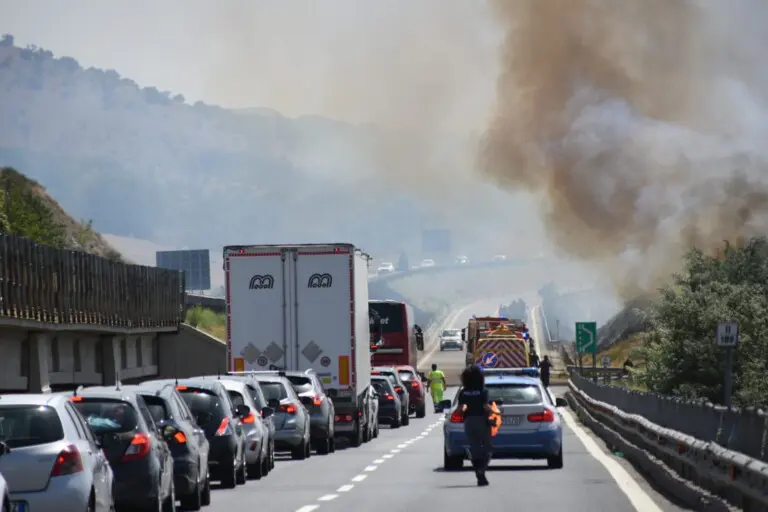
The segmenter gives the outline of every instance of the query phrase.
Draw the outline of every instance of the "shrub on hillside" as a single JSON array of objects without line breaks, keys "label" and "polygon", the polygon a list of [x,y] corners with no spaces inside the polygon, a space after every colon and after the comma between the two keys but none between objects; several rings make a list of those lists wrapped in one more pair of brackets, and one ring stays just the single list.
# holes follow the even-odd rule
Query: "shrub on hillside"
[{"label": "shrub on hillside", "polygon": [[53,214],[33,188],[36,184],[12,168],[0,168],[0,193],[3,197],[3,210],[5,221],[4,232],[23,236],[31,239],[38,243],[58,248],[64,247],[66,239],[65,230],[55,219]]},{"label": "shrub on hillside", "polygon": [[703,399],[716,403],[723,403],[724,384],[725,352],[715,343],[718,322],[734,321],[740,323],[740,344],[734,354],[734,405],[768,406],[768,240],[762,236],[750,240],[738,248],[729,247],[716,257],[709,256],[698,250],[691,250],[686,256],[684,270],[674,277],[673,284],[661,290],[661,299],[654,307],[651,316],[651,330],[643,353],[647,367],[643,378],[649,390],[688,398]]}]

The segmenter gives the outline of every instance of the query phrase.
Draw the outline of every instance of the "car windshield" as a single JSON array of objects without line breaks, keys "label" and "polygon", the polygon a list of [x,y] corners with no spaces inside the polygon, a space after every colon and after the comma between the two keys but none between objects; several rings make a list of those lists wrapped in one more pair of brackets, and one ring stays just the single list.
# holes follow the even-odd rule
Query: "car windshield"
[{"label": "car windshield", "polygon": [[265,397],[267,401],[274,399],[280,401],[288,398],[287,391],[282,383],[278,382],[260,382],[260,386]]},{"label": "car windshield", "polygon": [[456,329],[451,329],[449,330],[443,330],[441,336],[445,338],[448,337],[459,337],[460,335],[460,330]]},{"label": "car windshield", "polygon": [[129,403],[121,400],[97,398],[83,398],[72,403],[86,420],[95,434],[112,433],[123,433],[135,430],[138,426],[138,415],[133,406]]},{"label": "car windshield", "polygon": [[308,392],[313,391],[313,386],[311,378],[300,376],[287,376],[286,378],[290,381],[294,389],[298,393],[304,393]]},{"label": "car windshield", "polygon": [[57,412],[52,407],[35,405],[13,405],[0,407],[0,442],[4,442],[9,448],[25,447],[55,442],[64,438],[63,428]]},{"label": "car windshield", "polygon": [[398,370],[398,374],[401,380],[405,382],[405,381],[409,381],[414,379],[415,378],[415,374],[409,370]]},{"label": "car windshield", "polygon": [[543,403],[543,398],[539,386],[532,384],[494,384],[492,385],[487,385],[490,400],[502,400],[504,405],[531,405]]},{"label": "car windshield", "polygon": [[152,416],[155,423],[170,419],[170,415],[165,401],[161,398],[155,395],[142,395],[143,398]]},{"label": "car windshield", "polygon": [[207,390],[195,389],[178,390],[195,418],[200,418],[201,413],[206,413],[212,415],[211,421],[218,423],[226,416],[224,405],[218,395]]}]

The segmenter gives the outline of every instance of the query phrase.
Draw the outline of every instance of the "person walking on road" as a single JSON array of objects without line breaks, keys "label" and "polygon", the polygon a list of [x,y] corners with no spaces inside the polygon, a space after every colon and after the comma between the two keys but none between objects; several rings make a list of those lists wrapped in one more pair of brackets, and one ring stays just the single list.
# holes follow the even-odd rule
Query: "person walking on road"
[{"label": "person walking on road", "polygon": [[481,369],[477,365],[472,365],[464,370],[461,376],[462,388],[458,397],[458,402],[464,414],[464,427],[469,445],[470,458],[476,475],[478,486],[487,486],[489,483],[486,477],[485,472],[490,461],[491,451],[491,427],[489,423],[490,410],[488,390],[484,386],[484,376]]},{"label": "person walking on road", "polygon": [[550,377],[552,365],[549,360],[548,355],[544,355],[543,360],[539,363],[539,367],[542,384],[548,389],[550,382]]},{"label": "person walking on road", "polygon": [[429,373],[428,380],[433,403],[437,412],[437,406],[443,399],[443,393],[446,386],[445,375],[441,370],[438,370],[437,364],[432,364],[431,367],[432,371]]},{"label": "person walking on road", "polygon": [[540,363],[540,362],[538,354],[537,354],[534,349],[530,354],[530,366],[533,367],[538,367]]}]

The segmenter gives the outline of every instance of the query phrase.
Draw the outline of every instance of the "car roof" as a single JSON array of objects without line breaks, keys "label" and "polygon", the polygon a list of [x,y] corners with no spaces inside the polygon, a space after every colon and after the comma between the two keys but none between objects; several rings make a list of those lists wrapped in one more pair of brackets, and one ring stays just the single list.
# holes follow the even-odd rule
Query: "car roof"
[{"label": "car roof", "polygon": [[[138,385],[121,385],[119,386],[96,386],[83,388],[77,391],[77,395],[87,398],[106,398],[116,400],[120,400],[128,402],[133,402],[140,389]],[[74,392],[71,396],[75,396]]]},{"label": "car roof", "polygon": [[157,395],[167,390],[170,391],[175,389],[175,381],[158,381],[148,381],[141,383],[136,386],[137,392],[146,394],[147,393],[151,393]]},{"label": "car roof", "polygon": [[68,398],[60,394],[2,394],[0,397],[0,406],[5,405],[46,405],[53,406],[58,405],[59,402],[68,400]]},{"label": "car roof", "polygon": [[184,386],[202,389],[216,392],[220,391],[223,387],[221,383],[214,379],[196,378],[186,378],[182,379],[177,379],[157,380],[153,382],[171,383],[177,386]]},{"label": "car roof", "polygon": [[286,384],[290,385],[290,382],[284,377],[278,375],[272,374],[257,374],[259,375],[254,375],[254,379],[259,382],[278,382],[282,384]]}]

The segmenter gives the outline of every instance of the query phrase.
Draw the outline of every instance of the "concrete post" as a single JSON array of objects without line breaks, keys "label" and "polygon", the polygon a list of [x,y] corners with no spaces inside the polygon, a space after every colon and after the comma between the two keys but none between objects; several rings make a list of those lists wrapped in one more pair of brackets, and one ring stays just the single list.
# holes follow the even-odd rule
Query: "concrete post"
[{"label": "concrete post", "polygon": [[102,381],[104,386],[108,386],[115,385],[117,381],[121,366],[119,346],[119,337],[112,335],[105,335],[100,337],[99,343],[101,343],[103,360],[102,369]]},{"label": "concrete post", "polygon": [[31,393],[51,393],[49,370],[50,345],[52,334],[47,332],[31,332],[25,342],[29,344],[29,357],[28,390]]}]

